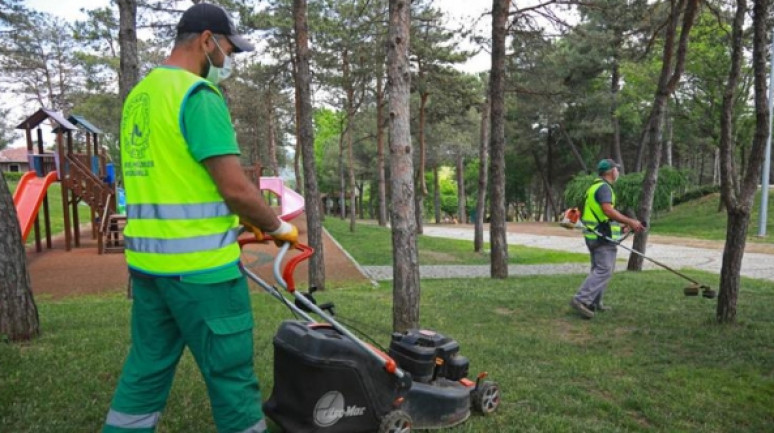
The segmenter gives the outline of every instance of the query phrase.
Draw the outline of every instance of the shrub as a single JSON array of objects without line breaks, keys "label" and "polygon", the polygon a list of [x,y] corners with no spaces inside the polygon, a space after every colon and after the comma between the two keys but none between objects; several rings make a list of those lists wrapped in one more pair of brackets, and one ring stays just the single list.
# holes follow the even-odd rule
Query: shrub
[{"label": "shrub", "polygon": [[3,175],[6,181],[19,181],[24,174],[24,172],[3,172]]},{"label": "shrub", "polygon": [[706,184],[691,189],[680,195],[675,197],[672,204],[676,205],[693,200],[712,194],[720,192],[720,185]]}]

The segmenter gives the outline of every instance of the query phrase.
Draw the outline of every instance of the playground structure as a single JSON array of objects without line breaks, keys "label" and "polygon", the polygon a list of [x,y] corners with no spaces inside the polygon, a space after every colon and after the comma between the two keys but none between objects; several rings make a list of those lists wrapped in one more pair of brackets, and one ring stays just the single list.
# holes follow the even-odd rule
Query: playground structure
[{"label": "playground structure", "polygon": [[[36,251],[41,252],[41,227],[39,215],[42,205],[46,247],[51,248],[51,232],[48,187],[56,181],[60,182],[64,224],[65,249],[69,251],[73,246],[80,247],[80,225],[79,204],[83,202],[89,206],[93,237],[98,238],[98,253],[110,252],[109,247],[114,246],[117,241],[108,241],[113,235],[107,222],[116,221],[115,186],[111,171],[113,165],[108,163],[105,149],[99,146],[99,135],[103,132],[82,117],[73,115],[66,119],[61,112],[41,108],[22,122],[15,128],[25,130],[30,172],[25,174],[17,187],[14,199],[24,242],[31,231],[34,231]],[[55,125],[52,131],[56,135],[54,152],[45,152],[42,125],[47,119]],[[85,132],[85,154],[74,144],[73,134],[80,131]],[[37,146],[33,142],[32,129],[36,130]]]},{"label": "playground structure", "polygon": [[[54,182],[60,182],[63,208],[65,251],[81,246],[79,204],[84,202],[89,208],[92,238],[97,240],[98,253],[124,252],[123,229],[126,223],[126,215],[119,211],[121,190],[116,187],[115,171],[113,165],[108,160],[105,149],[99,146],[99,135],[103,132],[80,116],[72,115],[67,118],[60,112],[41,108],[15,128],[25,130],[30,171],[23,175],[14,194],[14,200],[24,243],[30,231],[34,232],[36,251],[42,252],[40,211],[42,210],[47,249],[52,247],[48,189]],[[281,219],[288,221],[294,219],[304,211],[304,198],[285,185],[280,177],[260,177],[261,168],[256,165],[244,168],[245,172],[264,192],[265,200],[276,208]],[[56,134],[56,146],[53,152],[45,152],[41,125],[46,119],[55,124],[52,132]],[[74,133],[80,131],[85,132],[85,152],[73,140]],[[37,145],[33,142],[33,129],[36,129]]]}]

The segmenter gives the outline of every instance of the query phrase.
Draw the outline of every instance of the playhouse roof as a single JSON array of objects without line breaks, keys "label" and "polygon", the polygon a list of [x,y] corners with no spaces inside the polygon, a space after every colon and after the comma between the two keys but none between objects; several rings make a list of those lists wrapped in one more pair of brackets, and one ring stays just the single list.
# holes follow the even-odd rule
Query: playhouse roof
[{"label": "playhouse roof", "polygon": [[[82,129],[90,133],[101,134],[103,131],[98,128],[91,123],[82,116],[76,115],[70,115],[67,119],[70,123],[74,125],[80,129]],[[52,132],[57,133],[64,130],[68,129],[61,126],[57,126]]]},{"label": "playhouse roof", "polygon": [[103,133],[103,131],[95,126],[90,122],[82,116],[78,115],[72,115],[68,117],[69,121],[74,124],[81,127],[86,130],[92,133],[99,134]]},{"label": "playhouse roof", "polygon": [[31,129],[36,127],[42,123],[45,120],[49,118],[53,120],[66,130],[75,130],[78,128],[63,117],[65,116],[60,112],[43,108],[41,108],[18,125],[15,129]]}]

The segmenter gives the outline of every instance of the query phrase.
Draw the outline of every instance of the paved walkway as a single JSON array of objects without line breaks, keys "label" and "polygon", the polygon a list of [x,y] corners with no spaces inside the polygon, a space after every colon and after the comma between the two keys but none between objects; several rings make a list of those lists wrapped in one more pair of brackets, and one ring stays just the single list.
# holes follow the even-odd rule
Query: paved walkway
[{"label": "paved walkway", "polygon": [[[722,262],[722,248],[699,248],[649,242],[646,255],[675,269],[689,268],[720,274]],[[507,241],[509,245],[513,244],[587,254],[586,246],[580,232],[575,236],[553,236],[512,232],[514,226],[509,226]],[[489,266],[421,266],[420,275],[422,279],[443,278],[489,277]],[[747,277],[774,281],[774,254],[748,253],[744,255],[741,275]],[[571,264],[537,265],[509,265],[509,276],[566,273],[586,273],[589,265],[578,263]],[[438,237],[473,240],[472,226],[438,226],[429,224],[424,226],[424,235]],[[364,270],[374,280],[390,280],[392,276],[391,266],[364,266]],[[619,260],[628,260],[629,252],[620,248],[617,271],[625,271],[625,264]],[[659,267],[646,260],[644,269],[659,269]],[[631,239],[627,239],[623,245],[631,247]],[[488,232],[484,232],[484,238],[489,239]]]}]

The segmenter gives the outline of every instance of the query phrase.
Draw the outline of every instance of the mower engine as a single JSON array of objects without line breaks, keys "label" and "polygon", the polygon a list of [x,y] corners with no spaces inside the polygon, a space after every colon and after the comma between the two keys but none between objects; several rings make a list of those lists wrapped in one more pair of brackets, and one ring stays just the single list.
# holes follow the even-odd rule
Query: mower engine
[{"label": "mower engine", "polygon": [[405,333],[393,333],[389,350],[389,355],[403,371],[410,373],[413,382],[402,408],[409,414],[413,422],[412,427],[419,429],[432,429],[450,427],[465,421],[470,415],[472,407],[485,415],[494,412],[499,405],[500,399],[499,387],[496,383],[483,380],[487,373],[478,374],[475,382],[467,378],[469,371],[469,361],[467,357],[459,355],[459,346],[458,342],[437,332],[426,330],[410,330]]},{"label": "mower engine", "polygon": [[439,378],[445,378],[453,381],[457,381],[468,376],[469,362],[468,358],[459,355],[459,345],[457,341],[438,333],[428,330],[411,330],[406,333],[393,333],[389,349],[389,354],[401,368],[411,373],[412,379],[419,382],[428,383]]}]

